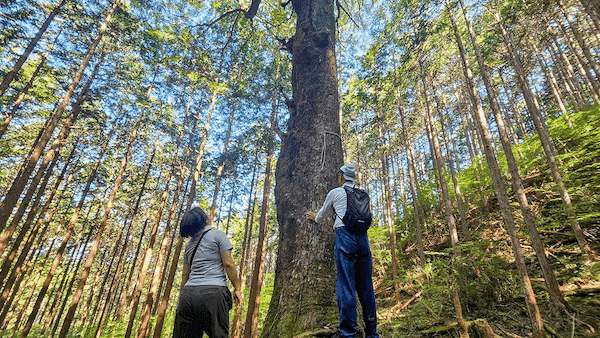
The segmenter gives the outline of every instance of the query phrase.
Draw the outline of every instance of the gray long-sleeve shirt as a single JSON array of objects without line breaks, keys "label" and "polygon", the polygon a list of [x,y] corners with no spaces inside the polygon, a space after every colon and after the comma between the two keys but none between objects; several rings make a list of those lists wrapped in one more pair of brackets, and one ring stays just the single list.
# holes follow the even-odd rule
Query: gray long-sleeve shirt
[{"label": "gray long-sleeve shirt", "polygon": [[344,226],[342,219],[346,213],[347,203],[347,196],[345,191],[344,186],[352,187],[355,185],[350,182],[346,182],[343,186],[332,189],[327,195],[323,205],[317,214],[315,218],[315,222],[321,223],[333,212],[335,207],[335,211],[339,217],[335,217],[334,225],[334,229],[339,227]]}]

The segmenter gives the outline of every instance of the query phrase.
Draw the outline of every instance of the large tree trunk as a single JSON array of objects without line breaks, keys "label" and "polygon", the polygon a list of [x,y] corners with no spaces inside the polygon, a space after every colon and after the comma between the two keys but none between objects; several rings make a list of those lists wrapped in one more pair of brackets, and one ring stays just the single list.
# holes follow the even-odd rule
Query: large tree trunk
[{"label": "large tree trunk", "polygon": [[320,226],[307,219],[307,213],[320,207],[329,191],[336,186],[336,176],[343,163],[343,153],[340,133],[339,106],[335,49],[336,38],[334,4],[333,0],[293,0],[292,4],[297,15],[296,33],[291,41],[293,61],[292,82],[294,102],[291,106],[288,128],[277,164],[275,196],[278,210],[279,240],[273,295],[262,336],[267,337],[287,336],[334,321],[337,311],[335,299],[335,271],[333,250],[334,240],[331,219]]}]

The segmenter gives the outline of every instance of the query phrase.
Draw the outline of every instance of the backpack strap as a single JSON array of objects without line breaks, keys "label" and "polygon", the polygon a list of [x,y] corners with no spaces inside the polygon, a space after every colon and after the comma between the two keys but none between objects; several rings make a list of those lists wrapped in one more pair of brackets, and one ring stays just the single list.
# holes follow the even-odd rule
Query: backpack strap
[{"label": "backpack strap", "polygon": [[[334,212],[334,213],[342,222],[345,226],[345,223],[343,222],[343,218],[339,216],[335,209],[335,208],[332,204],[332,208]],[[343,187],[346,194],[347,200],[347,206],[348,204],[348,190],[346,190],[346,187]],[[351,188],[354,189],[354,188],[355,187]]]},{"label": "backpack strap", "polygon": [[204,232],[200,237],[192,253],[190,263],[190,270],[193,263],[193,260],[199,245],[203,238],[206,234],[208,232],[212,229],[212,228]]}]

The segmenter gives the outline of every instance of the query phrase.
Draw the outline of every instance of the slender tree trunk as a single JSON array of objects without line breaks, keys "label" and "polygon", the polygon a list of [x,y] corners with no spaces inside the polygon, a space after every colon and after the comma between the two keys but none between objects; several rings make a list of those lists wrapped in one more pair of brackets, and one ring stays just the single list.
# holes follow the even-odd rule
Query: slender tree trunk
[{"label": "slender tree trunk", "polygon": [[[51,175],[53,165],[51,165],[41,185],[33,205],[22,229],[14,242],[12,249],[5,258],[0,273],[0,285],[8,274],[10,267],[16,256],[20,245],[25,236],[30,225],[33,221],[35,215],[43,193]],[[13,267],[10,275],[3,287],[3,291],[0,300],[0,309],[4,306],[10,306],[10,303],[6,304],[11,289],[17,280],[17,276],[26,272],[22,270],[22,265],[29,254],[32,245],[38,232],[41,223],[37,222],[31,231]],[[64,177],[70,164],[76,148],[74,147],[66,161],[63,169],[57,179],[51,197],[53,196]],[[66,183],[68,186],[74,175],[70,174]],[[18,285],[15,287],[18,289]]]},{"label": "slender tree trunk", "polygon": [[[153,338],[160,338],[160,337],[164,323],[164,319],[168,305],[168,302],[178,264],[183,245],[183,238],[178,234],[171,265],[164,293],[157,310],[157,320],[154,329]],[[195,163],[196,164],[191,173],[191,186],[188,195],[185,210],[190,210],[196,197],[196,185],[200,176],[200,172],[203,160],[203,155],[204,147],[208,135],[210,120],[214,106],[218,94],[214,91],[210,101],[210,104],[204,129],[204,133],[200,147],[198,151]]]},{"label": "slender tree trunk", "polygon": [[[239,273],[241,284],[241,290],[245,290],[246,282],[247,260],[248,262],[247,256],[249,248],[249,240],[252,233],[252,223],[249,222],[252,214],[254,213],[255,199],[254,192],[256,176],[258,170],[259,158],[259,152],[256,152],[251,181],[250,186],[250,191],[248,199],[248,206],[245,219],[244,235],[241,248],[241,255],[239,267]],[[236,306],[232,327],[231,338],[240,338],[242,335],[243,329],[241,321],[243,306]]]},{"label": "slender tree trunk", "polygon": [[414,158],[408,130],[409,127],[404,110],[399,104],[398,111],[401,118],[402,136],[407,157],[410,189],[412,196],[414,219],[417,238],[417,249],[421,267],[424,267],[426,263],[424,252],[422,227],[421,223],[420,208],[418,199],[418,195],[416,177],[416,171],[414,163]]},{"label": "slender tree trunk", "polygon": [[[102,297],[102,293],[98,291],[100,282],[104,267],[101,265],[97,267],[94,275],[93,282],[87,285],[89,290],[86,301],[81,302],[85,304],[82,310],[77,319],[79,326],[86,326],[88,321],[88,316],[92,318],[93,312],[91,316],[90,314],[94,298],[98,293],[98,302],[100,302]],[[105,250],[100,250],[101,254],[100,261],[104,261],[110,248],[103,249]],[[65,307],[69,298],[65,296]],[[82,295],[83,298],[87,295]],[[59,318],[62,316],[62,312]],[[58,325],[55,327],[58,328]],[[80,266],[81,264],[77,265]]]},{"label": "slender tree trunk", "polygon": [[[571,17],[564,4],[564,0],[558,0],[558,5],[564,17],[568,23],[575,38],[579,45],[581,51],[584,55],[590,68],[592,69],[595,75],[595,80],[598,81],[599,76],[600,72],[600,68],[597,61],[597,56],[593,56],[588,45],[583,37],[576,24]],[[596,93],[600,95],[600,88],[596,88]]]},{"label": "slender tree trunk", "polygon": [[550,42],[548,45],[548,48],[551,55],[554,67],[557,71],[557,75],[559,79],[559,83],[563,85],[564,89],[570,98],[575,110],[582,110],[582,108],[588,106],[589,104],[582,95],[584,91],[583,89],[579,90],[576,90],[576,85],[580,85],[579,83],[575,84],[573,81],[573,75],[569,72],[569,67],[561,57],[559,52],[554,47],[554,42]]},{"label": "slender tree trunk", "polygon": [[139,115],[129,139],[126,152],[122,159],[120,168],[115,180],[112,191],[105,206],[104,212],[96,233],[96,236],[91,245],[82,272],[80,276],[78,285],[72,299],[67,313],[59,334],[59,338],[65,338],[74,319],[75,312],[79,304],[80,299],[100,244],[101,239],[109,218],[116,195],[119,190],[124,173],[130,157],[133,144],[135,140],[145,112],[142,111]]},{"label": "slender tree trunk", "polygon": [[85,70],[101,39],[108,29],[114,12],[119,2],[115,0],[104,21],[98,33],[91,44],[78,69],[74,75],[68,88],[61,100],[59,105],[46,125],[39,141],[34,145],[32,153],[12,183],[0,207],[0,231],[3,231],[15,205],[16,205],[23,190],[29,179],[30,175],[36,167],[36,164],[62,116]]},{"label": "slender tree trunk", "polygon": [[[161,218],[168,199],[169,191],[169,185],[172,177],[175,173],[176,169],[176,158],[174,158],[171,165],[171,169],[169,174],[165,181],[165,187],[162,193],[159,207],[155,216],[156,218],[154,222],[146,248],[141,258],[142,265],[140,267],[135,288],[130,303],[130,314],[128,324],[125,335],[127,338],[131,336],[141,295],[143,289],[146,276],[149,268],[153,253],[156,239]],[[179,152],[179,148],[182,142],[178,141],[177,152]]]},{"label": "slender tree trunk", "polygon": [[[86,237],[84,241],[80,245],[80,249],[79,254],[75,256],[71,255],[67,266],[71,266],[71,265],[75,267],[71,275],[70,281],[63,298],[54,323],[52,331],[51,336],[55,336],[55,334],[58,329],[62,315],[67,304],[77,277],[82,262],[84,257],[84,251],[91,239],[93,233],[90,228]],[[77,244],[79,244],[83,234],[79,234],[75,242],[75,248],[77,248]],[[64,271],[63,274],[66,278],[69,271]],[[98,217],[100,210],[100,204],[98,210],[96,214]],[[43,312],[40,317],[46,317]],[[59,297],[55,297],[56,300]]]},{"label": "slender tree trunk", "polygon": [[81,194],[80,200],[71,217],[62,240],[61,244],[56,253],[54,259],[34,305],[32,308],[32,312],[29,317],[21,334],[21,337],[26,337],[30,330],[40,308],[41,304],[44,299],[57,268],[59,265],[69,240],[74,231],[79,215],[91,186],[97,175],[97,171],[100,166],[102,158],[103,157],[116,126],[116,121],[112,127],[104,143],[101,148],[99,157],[93,167],[88,178],[86,185]]},{"label": "slender tree trunk", "polygon": [[498,103],[492,82],[489,77],[488,67],[485,63],[478,44],[477,39],[464,5],[463,0],[459,0],[475,53],[482,78],[488,94],[488,99],[495,117],[502,144],[509,169],[513,189],[520,206],[530,237],[531,242],[539,262],[550,298],[555,305],[561,307],[567,305],[559,289],[556,278],[546,256],[545,249],[538,232],[535,217],[530,208],[521,179],[516,161],[512,151],[512,147]]},{"label": "slender tree trunk", "polygon": [[546,77],[547,81],[550,85],[550,88],[563,117],[568,123],[569,127],[573,128],[573,124],[570,118],[559,89],[558,84],[553,72],[549,69],[543,56],[535,44],[533,47],[537,55],[538,61]]},{"label": "slender tree trunk", "polygon": [[560,20],[557,25],[562,33],[564,38],[564,41],[572,55],[576,56],[575,57],[575,64],[579,70],[588,87],[589,92],[593,96],[596,101],[600,101],[600,84],[597,77],[596,78],[592,72],[592,69],[586,63],[580,49],[576,48],[571,36],[566,29]]},{"label": "slender tree trunk", "polygon": [[221,160],[218,168],[217,169],[215,180],[215,186],[213,194],[212,202],[209,214],[209,224],[212,223],[213,218],[215,214],[217,199],[220,189],[220,185],[225,165],[225,161],[229,144],[230,137],[235,115],[236,109],[236,104],[232,102],[228,126],[226,134],[223,145],[221,156]]},{"label": "slender tree trunk", "polygon": [[43,67],[46,63],[47,59],[54,47],[60,35],[60,30],[55,39],[55,40],[45,53],[42,56],[35,70],[31,76],[29,80],[25,86],[21,91],[15,100],[11,109],[6,116],[2,122],[0,126],[0,140],[6,132],[11,121],[14,117],[21,104],[24,100]]},{"label": "slender tree trunk", "polygon": [[555,183],[558,189],[566,209],[567,215],[576,238],[582,252],[587,255],[589,259],[595,261],[600,259],[593,249],[591,249],[584,236],[583,231],[576,217],[571,201],[570,195],[564,183],[555,158],[555,148],[546,126],[542,118],[542,114],[536,99],[532,92],[521,62],[513,46],[512,41],[504,27],[502,18],[498,12],[494,10],[493,13],[509,51],[510,58],[515,69],[517,82],[523,93],[531,117],[538,134]]},{"label": "slender tree trunk", "polygon": [[[59,135],[56,140],[52,143],[50,150],[46,153],[38,170],[29,184],[27,191],[10,223],[9,227],[3,232],[0,238],[0,253],[3,252],[17,227],[28,206],[29,202],[35,191],[47,167],[51,171],[51,167],[48,167],[51,162],[54,162],[57,155],[60,151],[68,138],[71,130],[81,111],[81,106],[94,79],[102,62],[102,58],[96,65],[92,74],[82,89],[77,101],[73,107],[71,114],[66,119]],[[21,229],[21,233],[27,232],[31,223],[25,223],[29,227]],[[77,144],[77,139],[73,142]],[[18,238],[22,241],[22,236]],[[16,245],[20,244],[20,240],[17,244]]]},{"label": "slender tree trunk", "polygon": [[[156,151],[156,146],[148,161],[148,165],[142,183],[141,187],[129,220],[129,224],[127,232],[125,235],[120,254],[118,255],[119,259],[117,264],[117,268],[109,286],[109,291],[107,295],[110,296],[114,295],[115,288],[117,280],[123,267],[123,262],[125,257],[126,249],[128,245],[130,232],[133,226],[134,219],[137,214],[142,197],[145,191],[145,189]],[[95,338],[99,338],[104,321],[108,313],[108,309],[109,301],[107,300],[104,304],[96,329]]]},{"label": "slender tree trunk", "polygon": [[582,5],[586,13],[588,14],[594,25],[597,33],[600,33],[600,4],[598,1],[592,0],[579,0],[579,1]]},{"label": "slender tree trunk", "polygon": [[167,246],[171,241],[171,235],[173,235],[172,227],[174,227],[175,221],[176,210],[178,206],[177,200],[181,191],[181,187],[185,178],[181,175],[176,192],[177,199],[173,199],[170,216],[167,224],[158,254],[157,260],[151,283],[142,310],[142,312],[136,333],[136,337],[147,337],[149,334],[150,328],[149,324],[152,306],[155,300],[159,295],[159,281],[163,276],[161,274],[163,264],[166,259]]},{"label": "slender tree trunk", "polygon": [[47,18],[38,31],[36,35],[30,42],[23,53],[19,58],[15,64],[11,69],[5,76],[3,80],[0,84],[0,97],[4,94],[6,90],[21,68],[49,26],[56,16],[60,11],[66,0],[59,0],[59,1],[54,7],[54,8]]},{"label": "slender tree trunk", "polygon": [[[420,73],[423,85],[423,96],[425,103],[425,124],[431,136],[430,141],[432,150],[432,157],[436,158],[434,165],[437,172],[442,194],[439,198],[443,205],[443,210],[445,214],[448,225],[451,245],[453,249],[458,243],[458,233],[449,194],[447,182],[445,178],[444,161],[435,124],[430,109],[430,105],[428,97],[429,93],[427,85],[427,77],[424,71],[422,58],[419,62]],[[457,289],[452,287],[454,306],[460,329],[460,338],[469,338],[467,324],[463,314]],[[453,251],[453,261],[452,265],[454,265],[454,260],[457,253]]]},{"label": "slender tree trunk", "polygon": [[[134,281],[134,277],[137,266],[138,268],[139,257],[143,242],[146,234],[146,230],[150,220],[150,215],[154,208],[155,201],[154,198],[152,202],[145,214],[140,218],[145,220],[141,230],[139,233],[139,238],[132,261],[130,265],[129,272],[123,277],[126,281],[125,285],[116,309],[114,316],[115,317],[114,321],[120,321],[125,308],[125,304],[128,298],[131,289],[131,285]],[[155,190],[157,190],[160,184],[159,182],[163,182],[161,172],[163,171],[159,172],[159,176],[156,180],[157,184],[156,185]]]},{"label": "slender tree trunk", "polygon": [[528,135],[527,129],[525,126],[522,115],[520,109],[516,103],[513,91],[509,87],[504,79],[504,76],[501,68],[498,72],[499,77],[506,96],[510,105],[513,115],[515,123],[520,134],[520,138],[523,139]]},{"label": "slender tree trunk", "polygon": [[[164,230],[164,234],[159,249],[152,280],[144,302],[140,319],[136,333],[136,338],[148,337],[149,333],[149,324],[151,308],[155,298],[158,294],[159,279],[163,276],[160,275],[162,265],[166,259],[167,244],[170,242],[171,230],[175,222],[175,218],[178,205],[179,196],[185,179],[185,172],[184,167],[180,168],[180,173],[176,188],[173,197],[168,220]],[[187,163],[189,157],[191,144],[186,147],[186,153],[184,157],[183,163]]]},{"label": "slender tree trunk", "polygon": [[[451,148],[451,143],[448,138],[446,130],[446,125],[444,121],[443,111],[443,107],[434,91],[433,95],[436,102],[440,125],[440,129],[442,133],[442,139],[446,146],[446,161],[450,172],[450,176],[452,180],[460,217],[459,224],[462,233],[462,237],[466,240],[470,240],[470,235],[466,221],[466,208],[458,182],[453,160]],[[443,160],[443,155],[441,150],[439,155]],[[432,88],[435,88],[432,82]]]},{"label": "slender tree trunk", "polygon": [[254,338],[258,337],[258,320],[260,300],[260,294],[263,282],[264,264],[264,260],[267,240],[266,239],[266,230],[269,219],[270,200],[272,185],[272,167],[276,143],[275,127],[276,129],[278,107],[277,100],[273,100],[272,105],[272,111],[270,121],[271,125],[269,131],[265,168],[265,173],[259,230],[256,249],[256,253],[248,303],[247,313],[243,338]]},{"label": "slender tree trunk", "polygon": [[[392,280],[397,280],[398,274],[398,265],[396,251],[396,234],[394,226],[394,217],[392,209],[392,201],[391,190],[389,182],[389,164],[388,155],[384,149],[387,143],[385,139],[383,122],[384,118],[381,112],[377,110],[378,123],[377,121],[378,139],[378,144],[384,144],[378,148],[381,158],[383,188],[382,205],[384,208],[384,213],[386,217],[385,222],[388,227],[391,264],[391,272]],[[394,288],[395,296],[398,301],[400,298],[400,285],[395,281]]]},{"label": "slender tree trunk", "polygon": [[471,69],[467,61],[465,49],[457,27],[453,17],[449,0],[447,0],[446,4],[460,53],[462,65],[472,104],[475,109],[473,113],[478,126],[479,132],[483,137],[486,161],[498,199],[501,214],[508,233],[510,238],[517,268],[523,284],[523,290],[528,311],[532,326],[533,338],[541,338],[545,336],[544,326],[537,303],[526,268],[520,244],[508,198],[496,157],[488,127],[487,120],[476,89]]}]

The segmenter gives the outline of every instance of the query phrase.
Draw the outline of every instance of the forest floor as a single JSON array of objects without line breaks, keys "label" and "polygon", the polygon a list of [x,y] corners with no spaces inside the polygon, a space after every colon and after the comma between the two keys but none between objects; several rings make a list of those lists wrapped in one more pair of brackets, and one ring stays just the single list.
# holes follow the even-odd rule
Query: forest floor
[{"label": "forest floor", "polygon": [[[458,259],[451,265],[446,223],[441,211],[436,209],[438,202],[433,200],[429,215],[425,247],[428,263],[424,268],[419,267],[414,240],[409,237],[400,245],[399,262],[399,277],[394,281],[389,272],[374,270],[379,303],[379,315],[382,337],[459,337],[456,313],[453,304],[451,287],[458,291],[465,319],[469,322],[485,319],[496,336],[512,338],[531,336],[531,325],[509,238],[503,224],[494,192],[481,194],[475,189],[468,190],[469,182],[481,190],[480,181],[464,170],[465,195],[471,206],[467,216],[471,240],[463,241],[458,247]],[[541,315],[549,337],[600,337],[600,262],[592,262],[582,255],[547,166],[538,140],[534,137],[524,141],[517,149],[521,155],[518,161],[524,187],[532,210],[536,216],[537,228],[545,247],[548,259],[558,281],[560,289],[570,309],[566,311],[553,306],[546,291],[543,277],[526,231],[519,231],[520,242]],[[600,252],[600,105],[574,115],[575,127],[566,125],[565,119],[555,117],[549,124],[550,131],[559,149],[561,170],[572,197],[574,209],[587,241],[596,253]],[[523,218],[515,198],[511,201],[517,226],[521,224]],[[410,219],[403,221],[405,230],[412,226]],[[470,337],[482,337],[474,329]],[[491,190],[491,184],[487,183],[487,192]],[[489,198],[486,204],[482,195]],[[375,265],[378,257],[374,251]],[[394,282],[399,290],[394,292]]]},{"label": "forest floor", "polygon": [[[464,317],[470,323],[484,318],[496,336],[512,338],[531,336],[531,324],[508,237],[500,221],[500,215],[493,210],[486,210],[477,217],[471,217],[470,228],[476,229],[481,242],[466,246],[463,251],[469,253],[468,258],[461,261],[456,282],[463,308]],[[600,262],[587,261],[581,254],[569,228],[563,227],[540,232],[545,243],[548,258],[559,282],[559,287],[571,309],[567,312],[552,305],[547,295],[542,274],[527,235],[521,233],[521,243],[527,264],[529,276],[536,295],[539,308],[549,337],[563,338],[574,337],[600,337]],[[408,268],[400,279],[398,296],[394,292],[393,285],[380,279],[377,286],[379,305],[378,312],[381,336],[387,338],[402,337],[459,337],[458,326],[449,285],[440,280],[439,271],[444,268],[449,269],[448,265],[437,265],[435,274],[414,264],[412,268]],[[429,252],[429,256],[439,260],[447,250],[439,252]],[[591,243],[594,250],[600,253],[600,246],[596,240]],[[414,257],[413,247],[409,247],[404,253]],[[479,333],[472,330],[469,337],[482,337]],[[550,196],[538,203],[552,203]],[[440,237],[439,242],[445,243],[446,239]]]},{"label": "forest floor", "polygon": [[[536,268],[530,268],[528,272],[537,296],[538,305],[548,333],[548,337],[600,337],[600,263],[580,263],[580,259],[568,260],[561,259],[561,263],[554,263],[561,290],[572,310],[568,313],[553,306],[546,295],[541,272]],[[435,303],[440,297],[430,292],[436,292],[431,289],[426,291],[415,288],[412,283],[400,284],[400,298],[394,295],[393,288],[380,285],[378,291],[378,309],[379,325],[381,336],[386,338],[405,337],[459,337],[459,330],[450,292],[443,292],[447,297],[446,301]],[[467,321],[471,323],[478,319],[485,319],[497,336],[510,338],[531,337],[531,326],[524,298],[517,293],[512,297],[503,298],[500,292],[492,291],[488,293],[460,294],[463,301],[463,312]],[[501,288],[520,289],[517,279],[509,279]],[[509,260],[504,268],[516,275],[516,269]],[[552,254],[559,258],[563,253],[555,249]],[[471,331],[470,337],[481,337],[477,332]],[[428,279],[424,274],[420,274],[423,281]],[[476,279],[487,279],[482,274]],[[530,252],[529,259],[535,259]],[[528,266],[536,266],[534,262]]]}]

